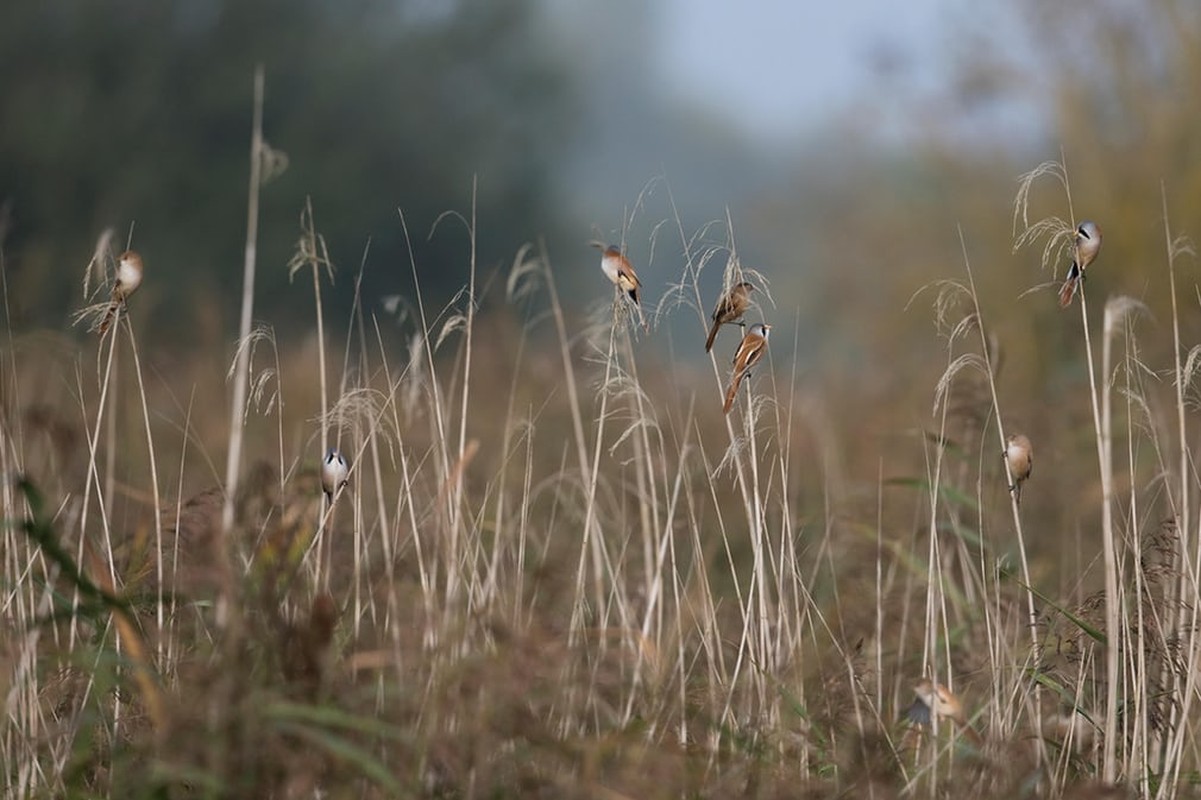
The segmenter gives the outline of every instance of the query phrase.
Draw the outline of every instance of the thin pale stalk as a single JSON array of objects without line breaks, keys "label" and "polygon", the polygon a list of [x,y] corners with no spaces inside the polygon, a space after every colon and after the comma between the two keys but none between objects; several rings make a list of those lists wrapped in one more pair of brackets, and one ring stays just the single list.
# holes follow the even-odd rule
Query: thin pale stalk
[{"label": "thin pale stalk", "polygon": [[[239,341],[245,341],[251,332],[253,313],[259,213],[259,195],[262,179],[263,143],[262,126],[264,95],[264,71],[262,65],[257,65],[255,73],[250,172],[248,196],[247,231],[245,246],[242,303],[239,333]],[[233,526],[234,503],[239,481],[240,460],[243,437],[244,413],[249,375],[249,348],[239,348],[233,379],[233,395],[231,404],[230,431],[226,470],[225,493],[222,515],[222,526],[227,532]]]},{"label": "thin pale stalk", "polygon": [[127,325],[135,372],[137,378],[147,444],[151,483],[151,493],[153,501],[156,550],[156,566],[158,581],[156,612],[156,619],[160,635],[155,637],[158,641],[157,646],[157,658],[162,658],[164,620],[165,608],[163,593],[164,580],[162,510],[154,443],[150,423],[150,417],[136,339],[131,327]]},{"label": "thin pale stalk", "polygon": [[[84,494],[79,521],[80,538],[75,556],[77,564],[83,564],[92,487],[99,493],[101,489],[96,460],[98,442],[108,395],[116,350],[119,326],[121,322],[121,310],[119,305],[113,320],[104,375],[100,382],[100,394],[97,405],[97,417],[94,428],[88,437],[88,473],[85,480]],[[107,509],[103,496],[99,496],[97,506],[100,514],[108,552],[112,552]],[[68,649],[73,652],[78,634],[78,616],[72,612]],[[72,593],[72,611],[78,608],[79,592],[77,588]],[[88,427],[85,408],[83,409],[85,434]],[[79,397],[83,398],[84,394],[80,386]],[[111,576],[115,583],[115,567]]]},{"label": "thin pale stalk", "polygon": [[[1102,518],[1103,558],[1105,574],[1106,652],[1106,670],[1107,680],[1102,779],[1107,783],[1112,783],[1116,776],[1116,764],[1118,721],[1119,637],[1118,569],[1112,517],[1113,490],[1112,483],[1112,465],[1110,461],[1110,431],[1108,418],[1103,416],[1100,407],[1088,320],[1085,286],[1082,279],[1078,285],[1083,329],[1090,384],[1090,396],[1093,413],[1098,459],[1102,485]],[[1106,401],[1110,392],[1105,389]]]}]

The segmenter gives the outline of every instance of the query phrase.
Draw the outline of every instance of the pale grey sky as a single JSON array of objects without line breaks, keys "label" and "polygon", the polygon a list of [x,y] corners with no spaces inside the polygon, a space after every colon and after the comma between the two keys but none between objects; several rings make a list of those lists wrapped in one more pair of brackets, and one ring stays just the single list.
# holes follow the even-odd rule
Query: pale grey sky
[{"label": "pale grey sky", "polygon": [[903,4],[864,0],[845,2],[727,2],[723,0],[666,0],[667,9],[659,16],[664,43],[660,64],[667,82],[674,91],[696,103],[721,107],[758,135],[806,128],[820,117],[841,111],[871,86],[873,59],[888,58],[907,73],[929,70],[942,30],[937,21],[943,0],[909,0]]},{"label": "pale grey sky", "polygon": [[[668,178],[679,201],[700,219],[720,218],[728,206],[739,209],[800,163],[821,163],[846,136],[842,156],[854,147],[909,146],[932,136],[990,147],[1022,148],[1045,134],[1046,117],[1028,82],[990,68],[996,55],[1015,56],[1022,50],[1007,0],[908,0],[903,5],[887,0],[827,0],[823,1],[729,0],[544,0],[554,38],[576,61],[583,79],[585,132],[562,181],[582,217],[595,223],[608,235],[621,228],[621,214],[656,175]],[[982,82],[972,83],[972,68],[995,75],[1005,91],[994,91]]]},{"label": "pale grey sky", "polygon": [[[905,127],[904,108],[888,108],[889,102],[901,102],[892,89],[923,95],[943,90],[953,77],[955,54],[963,55],[963,43],[972,32],[995,42],[1017,38],[1002,31],[1015,29],[1005,0],[979,0],[967,3],[955,0],[837,0],[822,2],[699,0],[663,0],[656,13],[658,46],[655,64],[669,92],[701,108],[721,109],[752,136],[779,140],[820,126],[855,106],[877,102],[893,126]],[[1026,129],[1031,121],[1011,120]]]}]

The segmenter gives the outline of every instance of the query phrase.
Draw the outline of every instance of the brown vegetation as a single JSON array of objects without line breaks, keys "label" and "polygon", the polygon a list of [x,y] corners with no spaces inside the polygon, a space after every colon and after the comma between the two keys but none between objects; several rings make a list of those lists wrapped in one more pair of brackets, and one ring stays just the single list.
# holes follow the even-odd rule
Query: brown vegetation
[{"label": "brown vegetation", "polygon": [[[1190,679],[1200,654],[1187,554],[1193,551],[1188,480],[1164,480],[1166,500],[1143,501],[1134,450],[1152,448],[1168,476],[1174,439],[1139,355],[1135,303],[1109,300],[1100,339],[1106,383],[1094,384],[1104,490],[1107,584],[1078,602],[1048,587],[1043,559],[1030,559],[1022,527],[1049,507],[1038,472],[1020,511],[1009,486],[997,386],[1004,345],[979,310],[972,267],[937,288],[936,317],[946,338],[946,371],[934,387],[934,424],[907,445],[916,473],[886,472],[854,491],[833,487],[839,459],[812,392],[777,362],[751,377],[748,403],[726,418],[720,409],[727,357],[715,352],[709,376],[668,368],[643,350],[638,323],[621,300],[581,338],[560,305],[548,259],[525,250],[505,283],[507,308],[424,320],[398,356],[357,306],[336,393],[316,420],[313,356],[302,347],[250,358],[247,454],[254,463],[239,483],[231,528],[222,525],[223,488],[185,489],[213,474],[219,454],[200,432],[218,426],[224,386],[198,386],[186,404],[141,376],[136,327],[127,316],[100,342],[98,379],[71,413],[69,399],[21,391],[47,360],[37,349],[13,353],[14,390],[4,410],[14,445],[6,454],[5,517],[25,521],[5,532],[7,601],[5,777],[16,796],[86,792],[107,796],[535,796],[748,797],[856,795],[1107,796],[1089,781],[1116,779],[1149,796],[1197,767],[1185,744],[1197,724]],[[743,277],[731,249],[705,245],[660,313],[695,313],[698,351],[712,303],[694,277],[724,257],[725,285]],[[318,474],[321,429],[350,459],[351,482],[326,503]],[[555,339],[515,321],[540,318],[539,296],[549,304]],[[1067,175],[1053,164],[1032,174],[1024,192]],[[1120,385],[1123,449],[1114,448],[1113,394]],[[1074,225],[1052,223],[1028,229],[1069,242]]]}]

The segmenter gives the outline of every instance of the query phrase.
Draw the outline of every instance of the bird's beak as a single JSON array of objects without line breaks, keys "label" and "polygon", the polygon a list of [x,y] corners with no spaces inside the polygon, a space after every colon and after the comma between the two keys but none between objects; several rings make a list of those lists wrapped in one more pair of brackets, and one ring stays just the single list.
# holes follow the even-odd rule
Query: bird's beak
[{"label": "bird's beak", "polygon": [[592,240],[588,242],[589,246],[603,250],[607,247],[604,243],[597,240]]}]

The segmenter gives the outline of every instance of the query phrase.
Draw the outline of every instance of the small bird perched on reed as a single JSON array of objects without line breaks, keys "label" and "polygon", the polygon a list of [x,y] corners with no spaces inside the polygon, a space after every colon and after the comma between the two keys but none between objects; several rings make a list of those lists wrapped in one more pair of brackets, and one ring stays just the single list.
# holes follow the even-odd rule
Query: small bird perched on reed
[{"label": "small bird perched on reed", "polygon": [[1102,236],[1100,228],[1093,221],[1083,221],[1078,227],[1075,234],[1073,263],[1059,292],[1059,306],[1064,309],[1071,303],[1080,282],[1084,280],[1085,269],[1096,259],[1102,244]]},{"label": "small bird perched on reed", "polygon": [[[705,347],[706,353],[710,352],[718,332],[723,325],[736,322],[742,318],[750,304],[749,294],[755,288],[751,283],[743,281],[732,286],[719,300],[711,316],[713,323],[708,336]],[[738,324],[745,326],[745,323],[739,322]]]},{"label": "small bird perched on reed", "polygon": [[755,365],[761,360],[767,349],[767,342],[771,326],[763,323],[758,323],[751,326],[740,343],[733,360],[733,370],[730,384],[726,394],[722,413],[728,414],[732,406],[738,390],[741,383]]},{"label": "small bird perched on reed", "polygon": [[1010,489],[1014,494],[1016,503],[1020,507],[1022,483],[1030,477],[1032,470],[1032,446],[1030,441],[1024,434],[1008,435],[1006,448],[1003,455],[1008,464],[1009,472],[1014,482]]},{"label": "small bird perched on reed", "polygon": [[119,309],[124,309],[128,298],[136,291],[142,281],[143,275],[143,262],[138,253],[130,250],[121,254],[118,259],[118,265],[112,291],[112,299],[99,327],[99,331],[101,335],[106,333]]},{"label": "small bird perched on reed", "polygon": [[339,489],[348,484],[349,467],[347,461],[336,447],[330,447],[323,461],[321,472],[321,480],[324,493],[331,502]]},{"label": "small bird perched on reed", "polygon": [[925,727],[930,725],[933,716],[940,720],[949,720],[978,747],[982,743],[979,734],[970,726],[962,703],[958,697],[943,685],[936,685],[928,679],[923,679],[913,687],[915,701],[904,711],[904,716],[912,723]]},{"label": "small bird perched on reed", "polygon": [[[641,283],[628,259],[617,246],[604,244],[598,241],[591,241],[590,245],[602,250],[601,268],[604,273],[615,286],[630,299],[638,310],[640,317],[642,313],[640,302]],[[647,327],[646,320],[642,319],[643,328]]]}]

